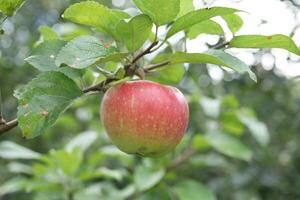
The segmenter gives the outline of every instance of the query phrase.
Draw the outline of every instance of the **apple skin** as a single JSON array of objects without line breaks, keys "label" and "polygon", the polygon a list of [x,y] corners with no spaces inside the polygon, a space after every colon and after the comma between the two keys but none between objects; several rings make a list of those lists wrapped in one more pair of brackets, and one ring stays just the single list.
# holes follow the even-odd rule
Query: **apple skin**
[{"label": "apple skin", "polygon": [[140,80],[127,82],[117,85],[109,89],[105,94],[102,101],[100,110],[101,120],[109,136],[115,145],[121,150],[129,154],[137,154],[143,156],[156,157],[164,155],[173,149],[180,141],[184,134],[188,124],[189,110],[187,102],[183,94],[177,88],[169,86],[165,86],[151,81]]}]

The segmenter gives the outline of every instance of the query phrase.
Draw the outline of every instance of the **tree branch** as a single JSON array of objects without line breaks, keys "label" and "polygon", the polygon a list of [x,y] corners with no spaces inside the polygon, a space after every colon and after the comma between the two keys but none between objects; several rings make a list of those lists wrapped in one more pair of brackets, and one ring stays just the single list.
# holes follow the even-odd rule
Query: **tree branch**
[{"label": "tree branch", "polygon": [[2,122],[0,124],[0,135],[1,135],[10,130],[16,127],[17,127],[18,123],[18,120],[16,119],[13,120],[8,122],[4,122],[6,121],[2,119]]}]

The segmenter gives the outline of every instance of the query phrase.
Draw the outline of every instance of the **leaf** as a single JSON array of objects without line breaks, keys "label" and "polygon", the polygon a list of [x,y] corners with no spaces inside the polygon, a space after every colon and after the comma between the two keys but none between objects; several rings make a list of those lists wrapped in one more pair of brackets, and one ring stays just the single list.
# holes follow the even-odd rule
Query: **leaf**
[{"label": "leaf", "polygon": [[250,161],[252,157],[252,151],[237,139],[234,137],[227,134],[218,132],[217,131],[215,132],[211,132],[206,135],[205,136],[209,143],[219,152],[231,157],[247,161]]},{"label": "leaf", "polygon": [[81,36],[74,39],[69,42],[61,49],[56,58],[55,62],[57,66],[62,66],[60,65],[65,64],[73,68],[80,69],[86,68],[96,63],[99,59],[104,58],[109,55],[115,52],[116,50],[114,47],[106,46],[100,42],[100,40],[92,36]]},{"label": "leaf", "polygon": [[265,36],[261,35],[244,35],[236,36],[230,41],[229,46],[230,47],[243,48],[279,48],[287,50],[291,52],[300,56],[300,50],[291,38],[287,36],[278,34],[276,35]]},{"label": "leaf", "polygon": [[157,26],[163,25],[168,23],[175,19],[178,14],[180,10],[180,0],[133,0],[133,1],[136,5],[144,14],[148,15]]},{"label": "leaf", "polygon": [[145,42],[148,38],[151,32],[152,28],[152,22],[150,18],[146,15],[138,15],[131,19],[128,23],[123,20],[118,23],[116,31],[119,36],[119,37],[125,44],[128,50],[133,52],[139,49]]},{"label": "leaf", "polygon": [[175,193],[178,195],[179,199],[180,200],[216,200],[216,196],[204,185],[201,183],[197,182],[193,180],[185,180],[183,181],[178,183],[175,187]]},{"label": "leaf", "polygon": [[4,141],[0,143],[0,157],[6,159],[36,159],[40,157],[40,154],[29,149],[25,147],[19,145],[15,143],[8,141]]},{"label": "leaf", "polygon": [[178,52],[174,54],[169,58],[172,64],[183,63],[208,63],[226,67],[230,68],[242,74],[246,72],[247,73],[248,73],[251,79],[255,81],[257,81],[256,75],[254,74],[246,64],[237,58],[223,51],[219,50],[210,50],[204,53],[190,53]]},{"label": "leaf", "polygon": [[10,173],[21,174],[21,173],[24,174],[32,175],[32,167],[29,165],[24,164],[20,162],[10,162],[7,166],[8,169]]},{"label": "leaf", "polygon": [[53,29],[47,26],[40,26],[39,29],[39,31],[41,34],[43,41],[50,40],[54,40],[59,39],[57,34],[54,30],[53,32]]},{"label": "leaf", "polygon": [[209,19],[213,17],[230,14],[239,11],[239,10],[231,8],[219,7],[213,7],[208,9],[208,8],[196,10],[188,13],[177,19],[171,27],[167,33],[167,38],[168,38],[181,31],[189,28],[194,25]]},{"label": "leaf", "polygon": [[173,65],[169,65],[151,73],[147,74],[147,79],[150,80],[164,84],[178,84],[183,78],[186,71],[183,65],[177,64]]},{"label": "leaf", "polygon": [[17,192],[22,191],[24,190],[27,182],[27,180],[26,178],[16,177],[14,178],[12,178],[5,182],[1,185],[0,186],[0,198],[6,195]]},{"label": "leaf", "polygon": [[241,17],[239,15],[235,14],[228,14],[230,15],[225,15],[221,17],[226,21],[226,22],[229,28],[233,34],[233,35],[238,31],[240,30],[243,25],[243,21]]},{"label": "leaf", "polygon": [[79,148],[82,152],[84,152],[95,142],[98,137],[97,133],[93,131],[88,131],[83,133],[82,133],[73,138],[65,147],[66,150],[70,152],[72,152],[75,148]]},{"label": "leaf", "polygon": [[49,41],[46,41],[42,43],[34,49],[31,56],[25,59],[27,62],[37,69],[44,72],[51,71],[55,71],[64,73],[67,76],[71,78],[77,78],[82,76],[83,75],[83,71],[66,67],[62,67],[60,68],[56,66],[55,62],[55,58],[56,58],[58,53],[62,47],[66,44],[66,42],[61,40],[53,40]]},{"label": "leaf", "polygon": [[194,7],[193,0],[180,0],[180,11],[177,17],[180,17],[194,10]]},{"label": "leaf", "polygon": [[105,178],[114,180],[118,181],[122,181],[123,178],[125,174],[124,171],[120,170],[114,170],[104,167],[102,167],[96,170],[90,171],[86,171],[81,174],[80,179],[85,181],[90,180],[96,179],[99,178]]},{"label": "leaf", "polygon": [[264,146],[268,144],[270,140],[270,135],[268,131],[267,126],[262,122],[258,121],[256,117],[252,115],[244,109],[241,110],[237,112],[239,113],[237,115],[241,122],[246,126],[247,126],[250,131],[259,144],[263,145]]},{"label": "leaf", "polygon": [[165,174],[165,170],[163,169],[157,169],[157,170],[147,167],[143,165],[141,165],[137,167],[134,174],[134,182],[139,191],[143,191],[147,190],[151,188],[161,181]]},{"label": "leaf", "polygon": [[220,118],[220,122],[222,127],[225,132],[235,135],[240,136],[244,134],[244,126],[239,119],[234,111],[230,110],[231,111],[225,111],[221,112]]},{"label": "leaf", "polygon": [[17,9],[22,6],[22,4],[26,1],[24,0],[1,0],[0,3],[0,13],[1,11],[4,15],[11,16],[12,16]]},{"label": "leaf", "polygon": [[72,5],[68,8],[65,11],[63,15],[64,18],[71,21],[75,23],[86,25],[99,28],[103,31],[116,39],[118,38],[116,35],[116,25],[123,19],[131,17],[126,13],[118,10],[116,10],[110,9],[94,1],[85,1],[83,2],[77,3]]},{"label": "leaf", "polygon": [[54,124],[58,118],[72,102],[74,100],[82,95],[82,91],[78,88],[74,81],[69,78],[63,74],[59,72],[46,72],[41,74],[36,78],[32,80],[29,84],[24,87],[22,92],[18,96],[18,119],[19,125],[25,138],[33,138],[41,134],[48,128]]},{"label": "leaf", "polygon": [[[72,150],[74,151],[68,152],[64,150],[60,150],[56,151],[57,150],[51,150],[49,156],[43,159],[47,160],[46,163],[49,166],[45,166],[48,171],[49,169],[50,173],[55,173],[55,175],[51,177],[49,177],[49,180],[51,180],[55,182],[59,182],[63,181],[60,178],[61,173],[59,171],[63,170],[62,171],[67,175],[74,175],[80,167],[82,163],[83,159],[82,153],[77,149]],[[35,170],[37,169],[36,167]]]},{"label": "leaf", "polygon": [[201,34],[206,33],[204,34],[220,35],[224,35],[224,32],[221,26],[216,22],[212,20],[207,20],[192,26],[189,30],[188,33],[188,38],[190,39],[194,39]]}]

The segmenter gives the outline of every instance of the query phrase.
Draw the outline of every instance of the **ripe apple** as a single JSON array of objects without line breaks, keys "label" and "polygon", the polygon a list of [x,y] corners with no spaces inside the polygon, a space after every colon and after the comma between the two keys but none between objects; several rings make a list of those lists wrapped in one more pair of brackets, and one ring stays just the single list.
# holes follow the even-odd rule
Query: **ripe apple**
[{"label": "ripe apple", "polygon": [[100,110],[101,120],[109,136],[115,145],[121,150],[130,154],[137,154],[143,156],[157,157],[165,154],[174,148],[179,142],[183,136],[188,124],[189,111],[187,102],[183,94],[176,88],[170,86],[166,86],[150,81],[140,80],[122,83],[111,88],[106,92],[103,98]]}]

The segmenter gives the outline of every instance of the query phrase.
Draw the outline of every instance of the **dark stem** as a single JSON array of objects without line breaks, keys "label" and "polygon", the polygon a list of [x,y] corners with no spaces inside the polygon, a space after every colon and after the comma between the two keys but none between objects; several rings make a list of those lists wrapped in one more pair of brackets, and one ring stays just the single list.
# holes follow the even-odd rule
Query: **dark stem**
[{"label": "dark stem", "polygon": [[68,200],[74,200],[74,196],[73,192],[69,192],[68,195]]},{"label": "dark stem", "polygon": [[102,92],[100,91],[105,92],[107,90],[106,86],[110,83],[114,81],[119,80],[115,78],[108,78],[103,81],[97,84],[84,89],[83,92],[83,93],[96,92],[100,92],[98,91]]},{"label": "dark stem", "polygon": [[133,59],[132,64],[135,64],[139,59],[148,54],[152,52],[151,51],[153,48],[154,47],[158,44],[158,41],[154,41],[150,46],[139,54]]},{"label": "dark stem", "polygon": [[10,130],[16,127],[17,127],[18,123],[18,120],[16,119],[13,120],[8,122],[4,122],[6,121],[2,119],[2,123],[0,125],[0,135],[1,135]]},{"label": "dark stem", "polygon": [[221,43],[211,47],[211,48],[216,49],[220,49],[225,48],[228,44],[229,46],[229,42],[223,42],[225,43]]},{"label": "dark stem", "polygon": [[162,67],[170,64],[170,61],[167,61],[160,63],[148,66],[149,67],[145,67],[145,72],[148,72],[158,68],[161,68]]}]

